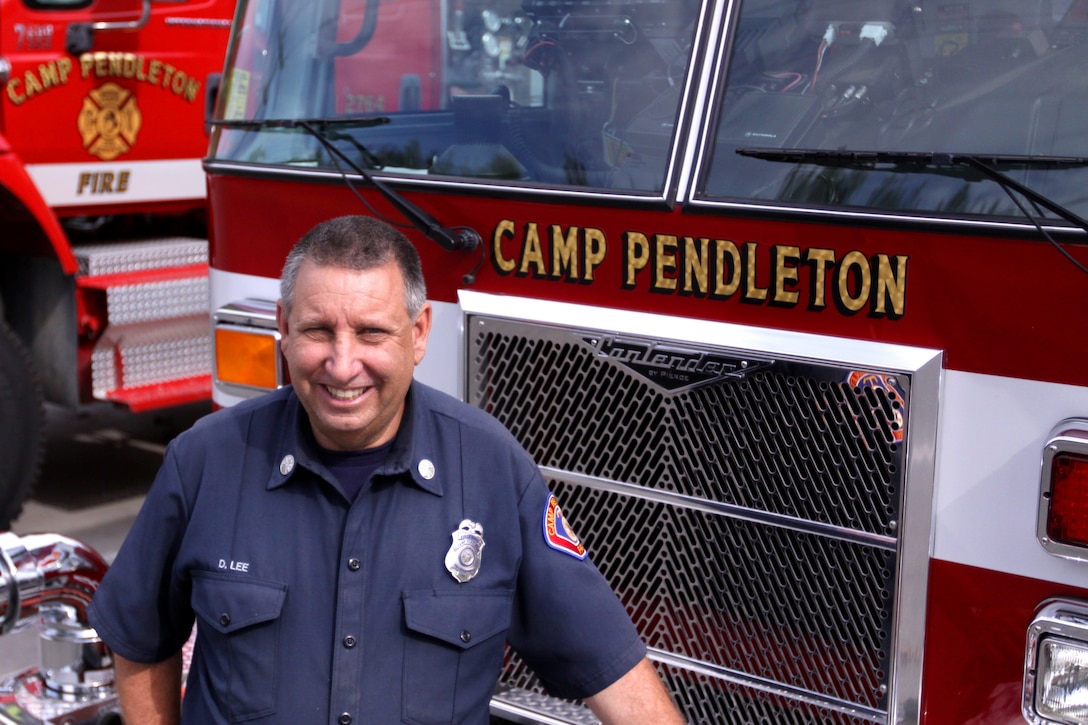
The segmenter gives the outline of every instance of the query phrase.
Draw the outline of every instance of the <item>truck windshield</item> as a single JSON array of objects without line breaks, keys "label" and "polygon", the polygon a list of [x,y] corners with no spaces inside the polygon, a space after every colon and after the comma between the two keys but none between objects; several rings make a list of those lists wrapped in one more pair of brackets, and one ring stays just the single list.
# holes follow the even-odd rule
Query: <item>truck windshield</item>
[{"label": "truck windshield", "polygon": [[[330,138],[354,163],[386,173],[657,193],[664,186],[699,12],[691,0],[337,0],[252,0],[244,3],[228,55],[227,87],[217,115],[226,122],[267,120],[381,118],[378,124],[339,123]],[[339,168],[340,161],[306,132],[279,123],[220,126],[213,141],[212,156],[233,161]]]},{"label": "truck windshield", "polygon": [[[924,166],[902,160],[834,164],[810,154],[773,154],[770,149],[884,152],[903,158],[915,152],[999,157],[995,167],[1018,182],[1082,216],[1088,213],[1088,168],[1074,159],[1088,155],[1088,126],[1083,121],[1088,108],[1088,2],[1029,0],[844,1],[750,0],[743,3],[735,31],[727,78],[712,121],[714,136],[701,179],[701,193],[709,198],[982,217],[1019,216],[1021,210],[1002,188],[976,169]],[[1038,157],[1064,157],[1053,165]],[[745,153],[760,146],[765,153]]]},{"label": "truck windshield", "polygon": [[[226,90],[220,104],[211,155],[218,160],[313,167],[347,172],[353,164],[383,175],[410,175],[554,189],[581,189],[656,197],[686,185],[681,159],[694,159],[691,196],[713,202],[780,205],[983,219],[1021,218],[1025,208],[978,168],[880,161],[837,164],[807,152],[820,151],[974,156],[998,159],[995,169],[1077,215],[1088,216],[1088,166],[1075,160],[1088,155],[1088,0],[741,0],[720,11],[692,0],[245,0],[228,54]],[[320,120],[333,149],[286,120]],[[753,149],[806,151],[800,155],[747,153]],[[1058,220],[1049,210],[1035,208],[1039,219]]]}]

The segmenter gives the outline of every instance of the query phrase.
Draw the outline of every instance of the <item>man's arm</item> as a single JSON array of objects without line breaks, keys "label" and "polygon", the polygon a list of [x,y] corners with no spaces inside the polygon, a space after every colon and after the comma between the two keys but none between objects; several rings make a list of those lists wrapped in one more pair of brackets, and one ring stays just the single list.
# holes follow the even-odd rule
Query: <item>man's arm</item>
[{"label": "man's arm", "polygon": [[649,660],[644,659],[618,680],[600,692],[586,699],[586,703],[604,725],[683,725],[683,720]]},{"label": "man's arm", "polygon": [[177,725],[180,721],[182,656],[180,650],[176,655],[159,663],[147,664],[130,661],[114,654],[115,677],[123,715],[125,722],[143,725]]}]

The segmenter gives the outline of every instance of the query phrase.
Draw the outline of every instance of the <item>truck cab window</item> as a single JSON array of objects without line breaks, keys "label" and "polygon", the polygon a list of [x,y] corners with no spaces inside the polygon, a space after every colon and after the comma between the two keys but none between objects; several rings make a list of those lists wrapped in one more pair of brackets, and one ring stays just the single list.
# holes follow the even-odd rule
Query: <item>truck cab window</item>
[{"label": "truck cab window", "polygon": [[[785,163],[738,156],[737,149],[758,148],[872,152],[932,152],[1002,157],[1001,171],[1083,215],[1088,209],[1082,190],[1088,178],[1085,165],[1054,166],[1036,161],[1040,157],[1077,157],[1084,154],[1084,127],[1080,120],[1088,109],[1088,46],[1085,42],[1084,3],[1014,2],[1001,0],[847,3],[758,1],[742,3],[727,78],[718,103],[701,191],[708,198],[972,216],[1020,216],[1016,207],[999,186],[966,169],[938,169],[889,164],[850,165]],[[1013,163],[1008,157],[1024,157],[1024,163]]]},{"label": "truck cab window", "polygon": [[[381,118],[382,123],[360,128],[343,122],[331,138],[354,161],[381,172],[493,182],[656,193],[664,187],[695,30],[697,8],[691,1],[597,0],[590,2],[527,0],[470,0],[446,3],[435,0],[350,1],[318,5],[255,0],[245,6],[247,22],[241,25],[228,58],[228,84],[219,116],[225,121]],[[311,138],[287,128],[221,128],[212,146],[215,157],[237,161],[256,160],[335,167],[338,161]]]}]

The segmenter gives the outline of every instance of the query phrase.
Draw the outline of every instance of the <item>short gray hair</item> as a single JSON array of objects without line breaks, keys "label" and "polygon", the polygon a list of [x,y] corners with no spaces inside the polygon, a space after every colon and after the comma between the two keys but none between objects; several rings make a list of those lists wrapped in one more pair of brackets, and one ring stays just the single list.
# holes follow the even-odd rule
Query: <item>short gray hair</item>
[{"label": "short gray hair", "polygon": [[280,296],[285,313],[290,313],[298,271],[306,260],[320,265],[337,267],[360,271],[367,271],[394,261],[403,275],[405,287],[405,305],[410,318],[414,321],[427,299],[426,287],[417,250],[402,233],[383,221],[368,216],[354,215],[333,218],[318,224],[303,236],[289,252],[281,275]]}]

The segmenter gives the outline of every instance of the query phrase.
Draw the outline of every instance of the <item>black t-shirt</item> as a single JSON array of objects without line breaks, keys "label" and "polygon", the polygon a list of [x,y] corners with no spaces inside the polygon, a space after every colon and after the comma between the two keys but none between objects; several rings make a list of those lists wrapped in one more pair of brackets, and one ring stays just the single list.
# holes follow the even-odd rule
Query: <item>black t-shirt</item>
[{"label": "black t-shirt", "polygon": [[359,451],[334,451],[318,446],[318,457],[339,483],[342,491],[349,501],[353,501],[374,472],[384,463],[393,444],[393,439],[385,444],[371,449]]}]

